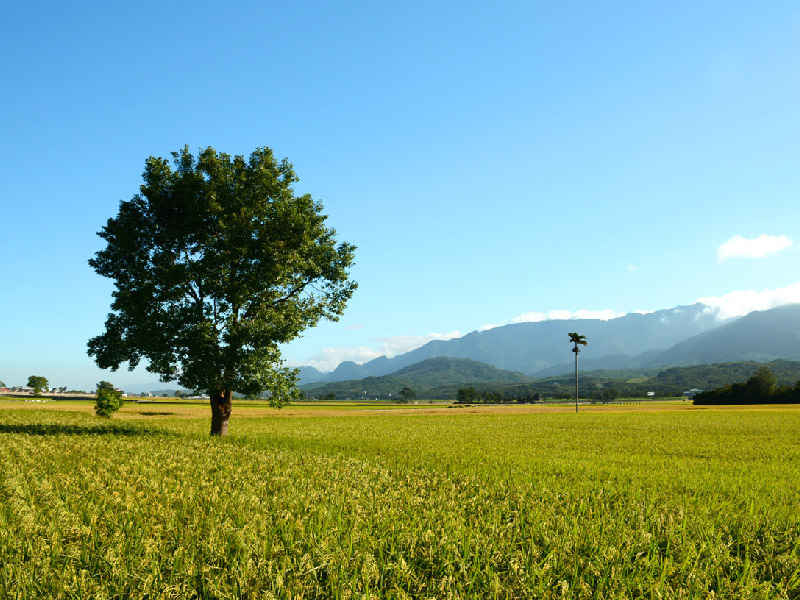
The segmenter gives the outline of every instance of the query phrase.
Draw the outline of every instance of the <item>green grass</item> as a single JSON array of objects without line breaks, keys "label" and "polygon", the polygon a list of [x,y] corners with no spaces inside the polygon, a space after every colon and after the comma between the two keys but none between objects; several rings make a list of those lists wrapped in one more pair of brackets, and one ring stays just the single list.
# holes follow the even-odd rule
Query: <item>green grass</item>
[{"label": "green grass", "polygon": [[800,409],[724,410],[671,406],[624,410],[600,407],[573,414],[569,410],[520,408],[387,411],[300,406],[275,412],[247,402],[236,404],[228,439],[207,439],[208,407],[179,404],[128,405],[111,421],[92,417],[90,404],[23,406],[0,402],[0,598],[409,598],[800,598]]}]

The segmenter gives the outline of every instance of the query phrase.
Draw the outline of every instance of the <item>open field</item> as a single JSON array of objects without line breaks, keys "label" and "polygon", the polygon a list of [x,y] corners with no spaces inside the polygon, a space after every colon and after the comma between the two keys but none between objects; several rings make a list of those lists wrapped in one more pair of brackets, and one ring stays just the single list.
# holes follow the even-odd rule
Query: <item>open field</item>
[{"label": "open field", "polygon": [[29,403],[0,400],[0,598],[235,598],[486,597],[509,598],[800,598],[800,407],[691,407],[687,402],[584,407],[518,406],[453,408],[421,405],[398,408],[296,405],[276,412],[260,403],[235,402],[229,438],[208,439],[209,409],[204,403],[127,404],[111,421],[94,418],[90,402]]}]

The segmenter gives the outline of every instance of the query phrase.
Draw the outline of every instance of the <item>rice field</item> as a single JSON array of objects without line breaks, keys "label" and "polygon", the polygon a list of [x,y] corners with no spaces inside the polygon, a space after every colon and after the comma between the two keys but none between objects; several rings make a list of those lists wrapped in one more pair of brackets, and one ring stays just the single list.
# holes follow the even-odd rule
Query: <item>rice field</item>
[{"label": "rice field", "polygon": [[573,410],[546,407],[368,409],[354,406],[325,407],[301,406],[275,411],[254,403],[235,403],[229,438],[208,439],[209,408],[185,403],[128,405],[110,421],[94,417],[90,402],[31,404],[0,401],[0,598],[800,598],[800,410],[794,407],[724,408],[693,407],[683,404]]}]

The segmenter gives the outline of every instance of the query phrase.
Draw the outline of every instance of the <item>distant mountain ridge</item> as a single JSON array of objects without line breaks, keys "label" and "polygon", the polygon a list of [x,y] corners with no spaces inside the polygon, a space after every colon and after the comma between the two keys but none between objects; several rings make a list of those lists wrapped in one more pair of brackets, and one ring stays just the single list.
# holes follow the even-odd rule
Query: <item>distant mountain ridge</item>
[{"label": "distant mountain ridge", "polygon": [[332,393],[340,397],[348,397],[353,398],[395,395],[404,387],[410,387],[422,397],[431,391],[453,386],[495,384],[518,384],[529,383],[533,380],[525,374],[498,369],[492,366],[469,359],[463,359],[448,357],[434,357],[401,369],[391,374],[382,376],[370,376],[360,379],[335,382],[319,382],[302,386],[308,395],[319,393]]},{"label": "distant mountain ridge", "polygon": [[717,324],[713,312],[706,305],[696,304],[643,314],[631,313],[611,320],[589,319],[554,320],[511,324],[483,331],[475,331],[462,337],[445,341],[435,340],[407,353],[390,358],[383,356],[360,365],[350,361],[343,362],[333,371],[317,380],[327,382],[359,379],[370,376],[382,376],[427,359],[443,356],[472,359],[501,369],[515,371],[530,375],[539,374],[564,362],[567,332],[578,331],[589,339],[589,345],[581,355],[582,359],[635,356],[648,351],[663,350],[692,336],[712,328]]},{"label": "distant mountain ridge", "polygon": [[672,347],[650,358],[650,366],[676,366],[749,360],[763,362],[779,359],[800,359],[800,304],[777,307],[769,310],[752,312],[744,316],[678,343]]},{"label": "distant mountain ridge", "polygon": [[[567,333],[575,330],[588,338],[589,345],[580,352],[581,368],[585,370],[647,368],[749,360],[763,361],[800,358],[800,305],[789,305],[749,314],[729,321],[717,321],[713,308],[699,303],[644,314],[632,313],[611,320],[587,319],[555,320],[507,325],[484,331],[476,331],[459,338],[433,341],[407,353],[390,358],[383,356],[360,365],[349,361],[341,363],[334,371],[312,378],[321,383],[351,380],[388,375],[430,358],[443,357],[472,359],[501,369],[539,377],[567,372],[572,366]],[[311,382],[303,377],[303,385]]]}]

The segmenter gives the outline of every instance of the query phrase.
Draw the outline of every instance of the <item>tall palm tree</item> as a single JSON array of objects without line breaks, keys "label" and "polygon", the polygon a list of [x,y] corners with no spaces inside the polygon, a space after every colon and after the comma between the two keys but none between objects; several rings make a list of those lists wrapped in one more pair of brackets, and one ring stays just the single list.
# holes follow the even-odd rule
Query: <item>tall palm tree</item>
[{"label": "tall palm tree", "polygon": [[576,414],[578,411],[578,398],[579,394],[578,389],[578,355],[580,351],[579,345],[587,346],[586,337],[574,332],[569,334],[570,342],[574,344],[572,351],[575,353],[575,404]]}]

